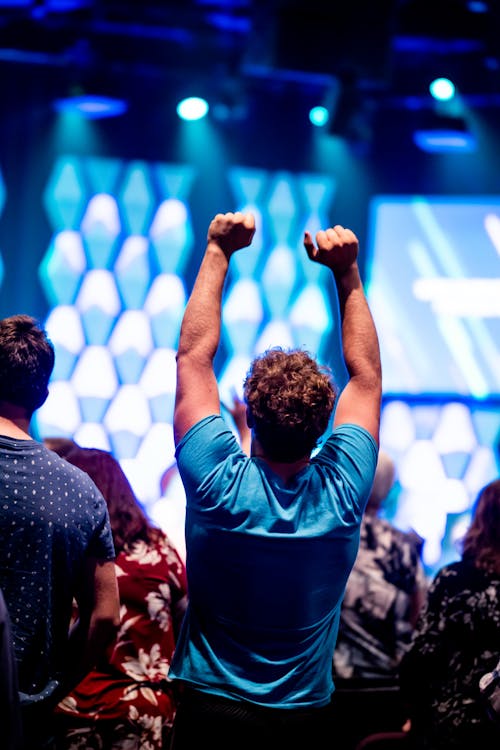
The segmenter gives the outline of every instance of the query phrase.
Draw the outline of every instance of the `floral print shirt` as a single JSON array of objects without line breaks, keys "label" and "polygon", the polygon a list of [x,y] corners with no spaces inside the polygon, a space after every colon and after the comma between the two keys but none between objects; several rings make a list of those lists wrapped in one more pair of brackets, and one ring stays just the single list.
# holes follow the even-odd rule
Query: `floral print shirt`
[{"label": "floral print shirt", "polygon": [[121,605],[119,632],[107,652],[107,661],[86,676],[72,692],[59,704],[57,712],[72,718],[71,724],[79,725],[107,720],[116,721],[125,719],[139,729],[141,737],[140,747],[146,750],[161,750],[165,726],[172,726],[175,710],[175,700],[168,678],[170,663],[176,641],[176,633],[187,602],[187,587],[185,566],[178,553],[163,533],[158,543],[136,542],[130,551],[122,551],[115,560]]},{"label": "floral print shirt", "polygon": [[427,581],[420,556],[421,540],[415,533],[402,531],[377,515],[366,513],[362,522],[358,555],[348,580],[342,606],[339,631],[334,657],[334,672],[336,684],[340,685],[341,680],[397,681],[397,672],[400,659],[409,645],[413,631],[412,617],[425,597]]},{"label": "floral print shirt", "polygon": [[468,749],[487,747],[500,747],[499,727],[489,719],[479,691],[479,680],[484,673],[494,668],[498,660],[500,645],[500,576],[475,567],[472,562],[462,560],[444,567],[438,573],[430,587],[427,604],[421,614],[410,650],[403,659],[400,669],[400,682],[410,710],[413,735],[419,748],[437,750]]}]

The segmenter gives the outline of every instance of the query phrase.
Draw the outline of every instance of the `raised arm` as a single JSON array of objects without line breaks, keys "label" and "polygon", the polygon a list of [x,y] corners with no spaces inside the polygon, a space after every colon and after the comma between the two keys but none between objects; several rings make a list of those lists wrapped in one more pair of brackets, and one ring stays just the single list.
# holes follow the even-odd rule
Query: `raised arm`
[{"label": "raised arm", "polygon": [[218,387],[213,367],[213,361],[220,341],[222,292],[231,255],[236,251],[251,244],[255,230],[254,215],[237,212],[216,215],[209,226],[206,250],[191,294],[186,307],[181,327],[177,356],[177,379],[174,415],[174,438],[176,446],[190,428],[203,417],[220,412]]},{"label": "raised arm", "polygon": [[363,427],[379,442],[380,413],[382,388],[380,354],[377,334],[361,281],[357,260],[359,245],[356,235],[349,229],[336,225],[335,227],[316,233],[316,247],[308,231],[304,237],[304,245],[310,259],[330,268],[334,276],[339,300],[342,329],[342,343],[344,359],[349,376],[349,380],[339,396],[335,412],[334,425],[353,423]]}]

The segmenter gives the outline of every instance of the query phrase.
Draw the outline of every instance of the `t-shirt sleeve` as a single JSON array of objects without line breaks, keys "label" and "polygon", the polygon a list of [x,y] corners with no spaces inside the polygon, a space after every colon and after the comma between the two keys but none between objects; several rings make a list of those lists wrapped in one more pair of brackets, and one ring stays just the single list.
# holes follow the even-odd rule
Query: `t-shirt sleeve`
[{"label": "t-shirt sleeve", "polygon": [[248,459],[242,450],[234,434],[220,415],[213,415],[203,419],[192,427],[182,439],[177,447],[176,456],[179,471],[188,497],[197,491],[201,483],[208,478],[219,465],[230,457],[235,461]]},{"label": "t-shirt sleeve", "polygon": [[329,466],[343,486],[348,489],[351,497],[360,499],[362,509],[364,510],[374,479],[378,456],[378,447],[372,435],[362,427],[352,424],[343,424],[336,428],[326,441],[314,460],[324,465]]}]

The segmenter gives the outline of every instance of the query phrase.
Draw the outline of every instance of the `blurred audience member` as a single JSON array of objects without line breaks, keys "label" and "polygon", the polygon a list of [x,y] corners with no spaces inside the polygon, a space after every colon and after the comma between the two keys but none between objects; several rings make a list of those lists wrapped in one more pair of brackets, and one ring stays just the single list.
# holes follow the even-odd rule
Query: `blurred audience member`
[{"label": "blurred audience member", "polygon": [[22,731],[20,705],[18,689],[17,668],[12,640],[10,618],[1,589],[0,589],[0,711],[2,738],[3,738],[1,746],[4,750],[22,750]]},{"label": "blurred audience member", "polygon": [[[37,321],[27,315],[16,315],[0,321],[0,488],[3,509],[0,515],[0,584],[9,614],[16,659],[23,723],[24,745],[27,750],[49,747],[52,740],[53,707],[86,673],[113,636],[119,621],[119,603],[114,561],[115,553],[107,506],[96,486],[85,473],[70,465],[30,435],[32,414],[45,402],[55,359],[53,345]],[[73,598],[78,601],[80,617],[70,629]]]},{"label": "blurred audience member", "polygon": [[412,747],[419,750],[469,750],[500,747],[499,725],[491,720],[480,694],[479,681],[483,674],[494,669],[498,661],[500,642],[500,478],[483,487],[474,506],[471,524],[463,539],[461,559],[442,568],[435,577],[429,589],[428,600],[419,618],[411,647],[403,658],[400,669],[401,686],[410,710]]},{"label": "blurred audience member", "polygon": [[230,415],[234,423],[242,450],[249,456],[251,452],[251,438],[252,436],[251,429],[248,424],[247,406],[244,400],[240,398],[235,390],[232,392],[232,405],[220,403]]},{"label": "blurred audience member", "polygon": [[342,606],[338,639],[334,657],[335,672],[338,679],[367,681],[372,680],[393,683],[397,681],[399,663],[411,640],[414,626],[425,599],[427,584],[421,557],[422,539],[414,533],[401,531],[379,515],[384,502],[395,483],[396,469],[393,459],[385,452],[380,450],[374,481],[361,527],[360,546],[354,566],[349,577]]},{"label": "blurred audience member", "polygon": [[400,730],[406,717],[399,690],[398,669],[401,658],[409,646],[418,614],[425,600],[427,583],[421,557],[422,539],[412,532],[403,532],[381,517],[382,508],[395,483],[396,469],[393,459],[385,452],[380,450],[373,484],[361,527],[360,544],[356,560],[348,580],[341,611],[339,632],[334,657],[334,672],[337,689],[335,697],[346,750],[355,746],[357,741],[370,733]]},{"label": "blurred audience member", "polygon": [[175,711],[176,703],[168,678],[170,662],[175,646],[177,634],[187,602],[186,574],[184,564],[168,537],[151,523],[138,501],[118,461],[109,453],[100,449],[83,448],[66,439],[47,439],[46,443],[62,456],[88,473],[100,489],[107,502],[117,556],[116,567],[121,602],[119,631],[106,656],[57,707],[64,735],[57,746],[66,750],[81,748],[112,748],[118,750],[161,750],[166,741]]}]

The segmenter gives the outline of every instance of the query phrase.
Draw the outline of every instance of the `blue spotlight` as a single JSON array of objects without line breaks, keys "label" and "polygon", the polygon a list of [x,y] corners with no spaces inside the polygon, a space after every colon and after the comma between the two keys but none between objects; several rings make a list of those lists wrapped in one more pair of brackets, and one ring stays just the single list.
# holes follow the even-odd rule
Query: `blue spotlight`
[{"label": "blue spotlight", "polygon": [[439,101],[449,101],[455,96],[455,86],[449,79],[442,77],[434,79],[429,86],[429,90],[433,98]]},{"label": "blue spotlight", "polygon": [[313,107],[309,112],[309,119],[316,127],[320,128],[327,123],[330,118],[330,115],[326,107]]},{"label": "blue spotlight", "polygon": [[470,131],[467,124],[463,118],[453,117],[446,117],[434,115],[413,132],[414,143],[422,150],[430,153],[461,152],[473,152],[477,145],[475,136]]},{"label": "blue spotlight", "polygon": [[198,97],[188,97],[179,102],[177,106],[177,114],[182,119],[190,121],[202,119],[208,112],[209,107],[207,102],[205,99]]},{"label": "blue spotlight", "polygon": [[324,126],[329,120],[329,113],[326,107],[322,106],[315,106],[310,110],[309,115],[309,119],[311,123],[315,126],[320,127]]},{"label": "blue spotlight", "polygon": [[57,112],[72,112],[77,113],[88,119],[96,119],[107,118],[122,115],[127,111],[127,104],[124,100],[106,96],[85,94],[77,96],[71,96],[55,100],[54,107]]}]

